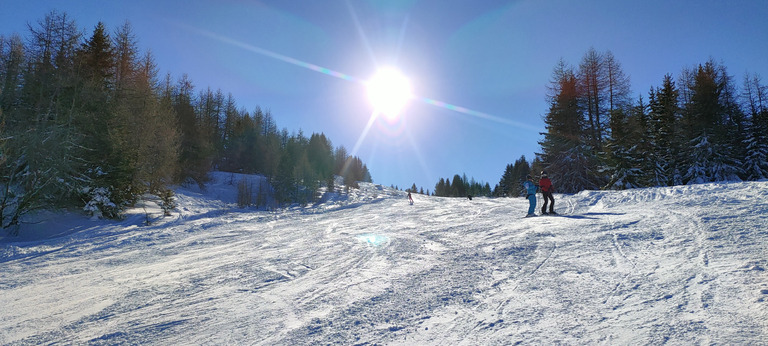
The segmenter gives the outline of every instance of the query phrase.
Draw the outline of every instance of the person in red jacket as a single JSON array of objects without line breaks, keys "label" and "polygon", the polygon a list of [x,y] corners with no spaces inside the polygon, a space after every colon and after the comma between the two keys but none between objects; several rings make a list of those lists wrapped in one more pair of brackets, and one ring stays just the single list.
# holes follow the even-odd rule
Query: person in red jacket
[{"label": "person in red jacket", "polygon": [[[558,214],[554,212],[554,200],[553,196],[554,188],[551,181],[548,177],[546,171],[542,171],[541,176],[539,181],[539,185],[542,192],[543,198],[543,205],[541,209],[542,216],[547,214],[554,215]],[[549,212],[546,211],[549,203]]]}]

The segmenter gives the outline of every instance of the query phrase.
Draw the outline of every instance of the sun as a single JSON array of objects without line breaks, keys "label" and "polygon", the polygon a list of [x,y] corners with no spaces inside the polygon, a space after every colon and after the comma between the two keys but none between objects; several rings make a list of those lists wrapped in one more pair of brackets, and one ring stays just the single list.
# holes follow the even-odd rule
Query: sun
[{"label": "sun", "polygon": [[412,97],[412,91],[410,81],[397,69],[390,67],[386,67],[378,70],[374,75],[366,84],[368,97],[375,111],[383,115],[390,120],[394,120],[398,118],[401,112],[408,102]]}]

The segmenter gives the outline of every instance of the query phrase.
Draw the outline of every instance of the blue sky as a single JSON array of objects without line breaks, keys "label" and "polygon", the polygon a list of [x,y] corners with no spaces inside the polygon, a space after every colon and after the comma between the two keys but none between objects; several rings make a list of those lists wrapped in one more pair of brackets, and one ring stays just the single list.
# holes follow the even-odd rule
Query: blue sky
[{"label": "blue sky", "polygon": [[[1,0],[0,5],[0,34],[27,33],[27,23],[34,24],[53,9],[68,13],[88,37],[99,20],[112,30],[129,20],[142,50],[151,50],[162,73],[178,78],[186,72],[199,90],[209,87],[233,94],[239,105],[249,111],[259,107],[270,110],[280,128],[296,131],[325,133],[336,146],[343,145],[369,165],[374,182],[406,188],[413,184],[432,191],[439,177],[449,178],[458,172],[495,186],[507,165],[523,155],[532,160],[545,127],[542,118],[548,108],[545,96],[553,68],[560,58],[576,66],[591,46],[601,53],[610,50],[631,79],[633,95],[647,97],[649,88],[659,86],[665,74],[677,76],[684,67],[692,67],[712,58],[723,63],[740,87],[745,73],[758,73],[768,85],[768,0],[708,1],[581,1],[553,0],[505,1],[456,1],[452,0],[404,1],[337,0],[213,1],[79,1]],[[373,111],[360,82],[370,78],[379,66],[396,66],[411,80],[415,96],[397,122],[376,121],[366,130]],[[454,107],[425,102],[425,98],[464,108],[462,113]],[[339,72],[349,78],[337,78]]]}]

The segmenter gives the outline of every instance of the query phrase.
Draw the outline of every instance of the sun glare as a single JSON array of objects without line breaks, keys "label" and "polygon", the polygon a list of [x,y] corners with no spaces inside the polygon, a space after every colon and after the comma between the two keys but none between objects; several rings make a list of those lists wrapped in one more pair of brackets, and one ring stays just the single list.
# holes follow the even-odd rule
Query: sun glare
[{"label": "sun glare", "polygon": [[384,68],[377,71],[375,75],[366,83],[368,98],[375,110],[386,117],[390,120],[397,119],[405,106],[412,97],[412,92],[409,80],[400,72],[393,68]]}]

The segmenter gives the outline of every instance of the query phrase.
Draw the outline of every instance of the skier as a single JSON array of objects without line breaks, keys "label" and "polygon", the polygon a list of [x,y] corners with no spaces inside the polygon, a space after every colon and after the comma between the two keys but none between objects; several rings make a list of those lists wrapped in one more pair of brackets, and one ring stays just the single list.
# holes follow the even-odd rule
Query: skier
[{"label": "skier", "polygon": [[[553,196],[554,188],[551,181],[548,177],[546,171],[542,171],[540,176],[539,185],[542,192],[543,198],[543,205],[540,212],[544,215],[558,215],[554,210],[554,200]],[[547,207],[549,203],[549,212],[547,212]]]},{"label": "skier", "polygon": [[536,205],[536,195],[537,185],[534,184],[532,176],[529,173],[526,178],[528,180],[523,183],[523,187],[525,188],[527,194],[527,198],[530,204],[529,206],[528,213],[526,217],[536,216],[534,212]]},{"label": "skier", "polygon": [[411,205],[413,205],[414,201],[411,195],[411,193],[409,190],[407,196],[408,198],[410,206]]}]

